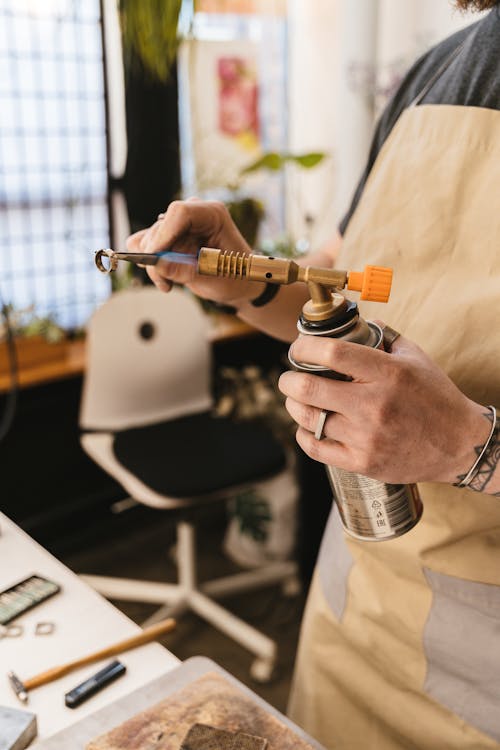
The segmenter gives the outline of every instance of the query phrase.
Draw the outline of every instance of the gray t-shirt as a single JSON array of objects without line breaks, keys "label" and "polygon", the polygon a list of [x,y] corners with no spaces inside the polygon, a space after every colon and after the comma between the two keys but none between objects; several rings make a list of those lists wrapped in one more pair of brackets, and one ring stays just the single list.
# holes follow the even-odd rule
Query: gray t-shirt
[{"label": "gray t-shirt", "polygon": [[464,42],[463,48],[422,99],[421,103],[473,106],[500,110],[500,4],[479,21],[445,39],[418,60],[408,72],[384,111],[375,130],[367,163],[349,209],[339,225],[340,233],[344,233],[361,197],[366,181],[381,148],[400,115],[425,88],[428,83],[457,47]]}]

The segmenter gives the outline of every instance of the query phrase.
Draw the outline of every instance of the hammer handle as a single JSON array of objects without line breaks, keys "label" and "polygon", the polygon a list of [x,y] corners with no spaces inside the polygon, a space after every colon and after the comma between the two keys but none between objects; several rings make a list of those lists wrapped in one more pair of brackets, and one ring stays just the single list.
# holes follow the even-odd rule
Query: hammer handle
[{"label": "hammer handle", "polygon": [[55,667],[26,680],[23,683],[26,691],[51,682],[69,673],[78,668],[95,662],[124,652],[150,642],[154,640],[158,637],[171,631],[175,628],[176,624],[175,620],[169,618],[147,628],[140,633],[101,650],[62,665]]}]

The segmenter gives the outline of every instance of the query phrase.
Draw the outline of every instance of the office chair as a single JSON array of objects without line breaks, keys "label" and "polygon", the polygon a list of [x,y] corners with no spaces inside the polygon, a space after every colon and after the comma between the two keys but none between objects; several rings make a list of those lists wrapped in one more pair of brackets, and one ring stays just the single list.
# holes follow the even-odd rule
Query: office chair
[{"label": "office chair", "polygon": [[255,679],[264,682],[270,678],[276,658],[276,643],[216,603],[214,599],[265,585],[296,580],[296,564],[290,561],[276,562],[257,569],[198,584],[196,572],[195,527],[182,511],[235,493],[241,488],[288,470],[285,451],[267,428],[251,423],[239,423],[212,415],[210,325],[208,317],[193,296],[185,290],[175,289],[165,296],[152,287],[117,292],[94,313],[89,325],[87,338],[88,356],[80,413],[81,443],[88,455],[124,487],[134,500],[154,508],[176,511],[178,583],[163,583],[85,575],[81,577],[107,598],[162,604],[157,616],[178,615],[190,609],[255,654],[250,672]]}]

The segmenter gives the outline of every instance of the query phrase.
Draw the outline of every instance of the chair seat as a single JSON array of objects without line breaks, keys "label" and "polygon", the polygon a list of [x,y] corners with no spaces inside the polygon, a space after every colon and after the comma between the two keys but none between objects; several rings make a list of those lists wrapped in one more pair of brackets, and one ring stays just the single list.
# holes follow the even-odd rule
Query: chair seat
[{"label": "chair seat", "polygon": [[113,448],[116,459],[129,471],[136,475],[142,482],[160,494],[182,498],[188,498],[207,494],[272,476],[285,467],[286,457],[282,447],[269,430],[259,424],[233,421],[227,418],[214,417],[210,412],[204,412],[143,427],[124,430],[115,434]]}]

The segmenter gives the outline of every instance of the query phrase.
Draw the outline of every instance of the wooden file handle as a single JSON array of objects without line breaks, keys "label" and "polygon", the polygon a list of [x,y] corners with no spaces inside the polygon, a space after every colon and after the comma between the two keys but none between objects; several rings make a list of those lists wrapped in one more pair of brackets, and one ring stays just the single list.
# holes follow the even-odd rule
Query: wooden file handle
[{"label": "wooden file handle", "polygon": [[170,618],[151,626],[139,633],[115,644],[75,660],[48,670],[24,681],[23,682],[26,691],[51,682],[65,675],[78,668],[95,662],[124,652],[155,640],[156,638],[173,630],[176,625],[176,621]]}]

